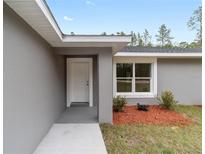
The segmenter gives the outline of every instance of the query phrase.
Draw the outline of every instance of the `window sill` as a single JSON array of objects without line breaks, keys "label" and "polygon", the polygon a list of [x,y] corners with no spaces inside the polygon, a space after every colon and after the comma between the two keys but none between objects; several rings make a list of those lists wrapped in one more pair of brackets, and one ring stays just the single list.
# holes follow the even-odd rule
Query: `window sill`
[{"label": "window sill", "polygon": [[123,96],[127,98],[157,98],[155,97],[157,96],[152,93],[145,93],[141,94],[137,93],[139,94],[135,93],[136,94],[130,93],[132,94],[128,93],[118,93],[115,95],[119,96]]}]

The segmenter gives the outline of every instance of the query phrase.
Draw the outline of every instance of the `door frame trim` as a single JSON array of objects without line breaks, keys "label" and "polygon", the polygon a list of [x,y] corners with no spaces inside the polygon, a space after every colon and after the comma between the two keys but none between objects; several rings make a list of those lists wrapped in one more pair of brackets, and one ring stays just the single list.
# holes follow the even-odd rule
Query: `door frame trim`
[{"label": "door frame trim", "polygon": [[69,77],[70,73],[71,75],[70,69],[71,63],[80,62],[88,62],[89,66],[89,73],[88,71],[89,75],[89,106],[92,107],[93,105],[93,59],[91,58],[66,58],[66,67],[67,65],[66,72],[66,77],[67,85],[66,83],[67,87],[66,89],[67,93],[66,91],[67,96],[66,94],[67,100],[67,107],[70,107],[71,103],[71,79]]}]

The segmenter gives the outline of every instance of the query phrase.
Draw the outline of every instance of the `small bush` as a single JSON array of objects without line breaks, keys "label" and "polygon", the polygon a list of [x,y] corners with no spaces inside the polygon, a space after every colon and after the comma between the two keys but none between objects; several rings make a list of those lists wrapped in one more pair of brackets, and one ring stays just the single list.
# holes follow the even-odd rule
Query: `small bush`
[{"label": "small bush", "polygon": [[125,106],[127,102],[126,103],[126,98],[121,96],[116,96],[118,97],[113,98],[113,110],[116,112],[122,112],[124,110],[124,106]]},{"label": "small bush", "polygon": [[174,96],[172,92],[168,90],[163,92],[162,92],[160,97],[157,97],[158,101],[159,101],[159,105],[166,109],[173,110],[177,104],[178,103],[174,98]]}]

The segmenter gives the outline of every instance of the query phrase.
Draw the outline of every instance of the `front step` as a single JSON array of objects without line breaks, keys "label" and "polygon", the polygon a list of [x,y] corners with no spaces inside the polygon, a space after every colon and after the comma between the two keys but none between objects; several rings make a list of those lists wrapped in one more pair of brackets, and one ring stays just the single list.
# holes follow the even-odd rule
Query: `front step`
[{"label": "front step", "polygon": [[89,102],[72,102],[71,105],[71,107],[88,107],[89,106]]}]

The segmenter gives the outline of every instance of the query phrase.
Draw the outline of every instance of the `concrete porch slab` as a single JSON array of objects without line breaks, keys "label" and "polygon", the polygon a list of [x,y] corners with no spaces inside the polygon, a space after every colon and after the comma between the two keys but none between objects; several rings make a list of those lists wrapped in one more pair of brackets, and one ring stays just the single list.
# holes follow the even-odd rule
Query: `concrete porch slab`
[{"label": "concrete porch slab", "polygon": [[103,140],[100,128],[98,123],[83,124],[77,123],[79,124],[54,124],[46,136],[39,145],[34,153],[35,154],[107,154],[106,148]]},{"label": "concrete porch slab", "polygon": [[96,123],[98,122],[98,118],[97,107],[81,106],[71,106],[71,107],[66,109],[59,118],[56,123]]}]

